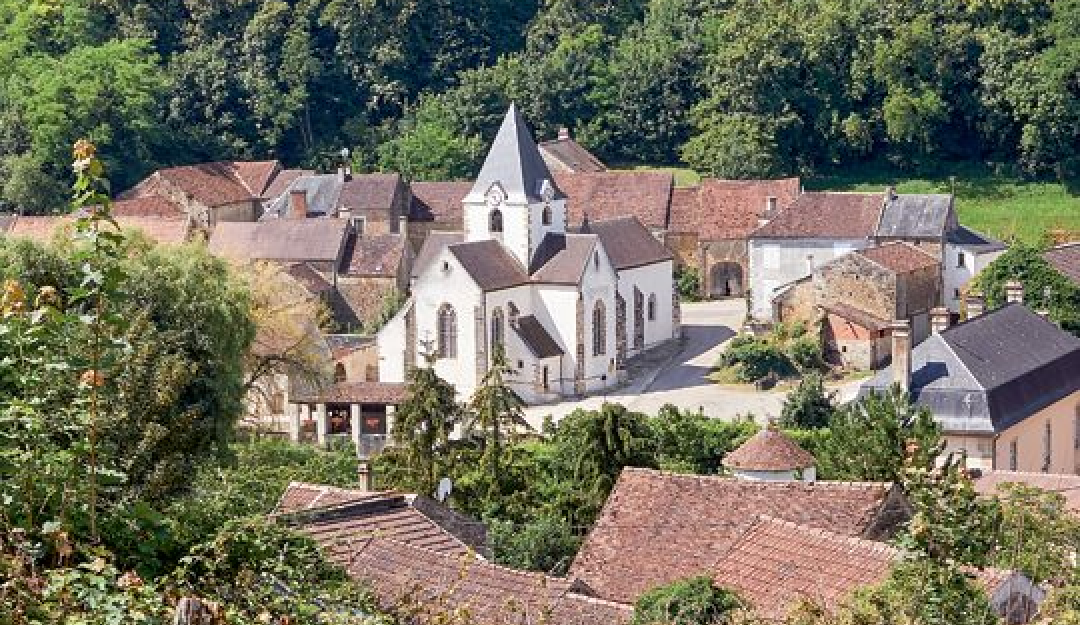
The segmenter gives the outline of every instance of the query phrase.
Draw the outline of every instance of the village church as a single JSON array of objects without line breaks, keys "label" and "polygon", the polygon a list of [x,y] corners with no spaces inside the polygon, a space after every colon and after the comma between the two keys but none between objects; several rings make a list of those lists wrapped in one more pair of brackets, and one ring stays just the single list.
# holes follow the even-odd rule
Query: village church
[{"label": "village church", "polygon": [[510,106],[475,183],[463,201],[464,232],[431,232],[417,255],[411,278],[411,296],[403,308],[378,334],[380,382],[404,382],[408,367],[425,365],[425,355],[433,355],[436,373],[455,386],[462,400],[476,390],[497,349],[503,349],[511,371],[506,380],[528,404],[603,391],[618,385],[627,358],[678,336],[679,310],[674,284],[672,255],[635,216],[589,222],[587,209],[582,224],[567,224],[566,197],[557,185],[518,109]]}]

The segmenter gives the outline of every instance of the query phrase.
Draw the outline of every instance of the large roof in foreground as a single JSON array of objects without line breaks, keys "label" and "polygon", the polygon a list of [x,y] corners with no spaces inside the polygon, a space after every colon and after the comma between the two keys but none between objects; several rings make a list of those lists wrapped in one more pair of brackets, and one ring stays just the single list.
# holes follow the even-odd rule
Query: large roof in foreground
[{"label": "large roof in foreground", "polygon": [[625,468],[569,572],[597,596],[613,601],[632,602],[650,588],[706,572],[759,515],[766,515],[847,536],[874,538],[883,537],[900,518],[892,518],[889,503],[895,489],[890,484],[876,483],[754,481],[715,476],[682,475],[646,469]]}]

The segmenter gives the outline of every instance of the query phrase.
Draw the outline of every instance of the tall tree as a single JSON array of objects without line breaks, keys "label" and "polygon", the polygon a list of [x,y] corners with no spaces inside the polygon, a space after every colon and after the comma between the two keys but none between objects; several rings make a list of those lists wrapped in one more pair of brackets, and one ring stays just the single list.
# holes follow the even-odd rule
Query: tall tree
[{"label": "tall tree", "polygon": [[483,462],[489,474],[489,493],[494,496],[502,491],[502,464],[505,445],[524,422],[523,401],[505,382],[504,376],[511,371],[506,362],[505,354],[502,346],[496,346],[491,365],[471,398],[466,424],[467,429],[478,430],[483,437]]},{"label": "tall tree", "polygon": [[455,398],[456,392],[453,386],[438,376],[434,369],[434,355],[425,355],[426,365],[412,368],[408,373],[406,400],[396,411],[392,429],[392,435],[396,445],[402,449],[408,484],[418,493],[432,493],[439,478],[438,472],[444,465],[451,432],[460,419],[462,411]]}]

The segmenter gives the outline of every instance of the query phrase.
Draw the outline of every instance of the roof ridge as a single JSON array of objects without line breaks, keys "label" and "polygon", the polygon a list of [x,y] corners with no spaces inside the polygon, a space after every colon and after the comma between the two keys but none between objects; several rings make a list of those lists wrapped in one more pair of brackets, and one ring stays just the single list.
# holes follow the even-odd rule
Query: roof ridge
[{"label": "roof ridge", "polygon": [[[479,565],[490,569],[494,569],[520,577],[541,580],[548,582],[558,582],[572,585],[569,579],[552,576],[541,572],[518,570],[476,556],[469,562],[470,566]],[[365,548],[372,543],[377,541],[390,543],[394,545],[403,547],[408,550],[416,550],[439,558],[459,560],[460,556],[442,553],[425,546],[404,542],[388,536],[377,536],[373,535],[365,540]],[[475,550],[470,547],[469,550],[475,555]]]},{"label": "roof ridge", "polygon": [[744,481],[729,475],[709,474],[688,474],[652,468],[627,466],[622,470],[642,474],[708,481],[729,481],[741,483],[758,485],[770,488],[782,488],[794,486],[804,486],[810,488],[817,486],[825,486],[829,488],[847,488],[854,489],[861,488],[865,489],[874,488],[890,488],[895,484],[891,482],[854,481],[834,480],[818,480],[814,482],[788,481],[781,482],[759,481]]}]

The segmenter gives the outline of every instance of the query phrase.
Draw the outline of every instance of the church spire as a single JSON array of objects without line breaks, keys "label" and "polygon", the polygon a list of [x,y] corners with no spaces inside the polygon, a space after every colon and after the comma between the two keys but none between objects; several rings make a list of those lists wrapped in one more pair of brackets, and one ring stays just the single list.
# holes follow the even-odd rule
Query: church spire
[{"label": "church spire", "polygon": [[469,196],[473,201],[482,201],[493,185],[499,184],[510,203],[534,203],[564,198],[563,194],[555,185],[554,179],[542,158],[528,126],[516,105],[511,103]]}]

